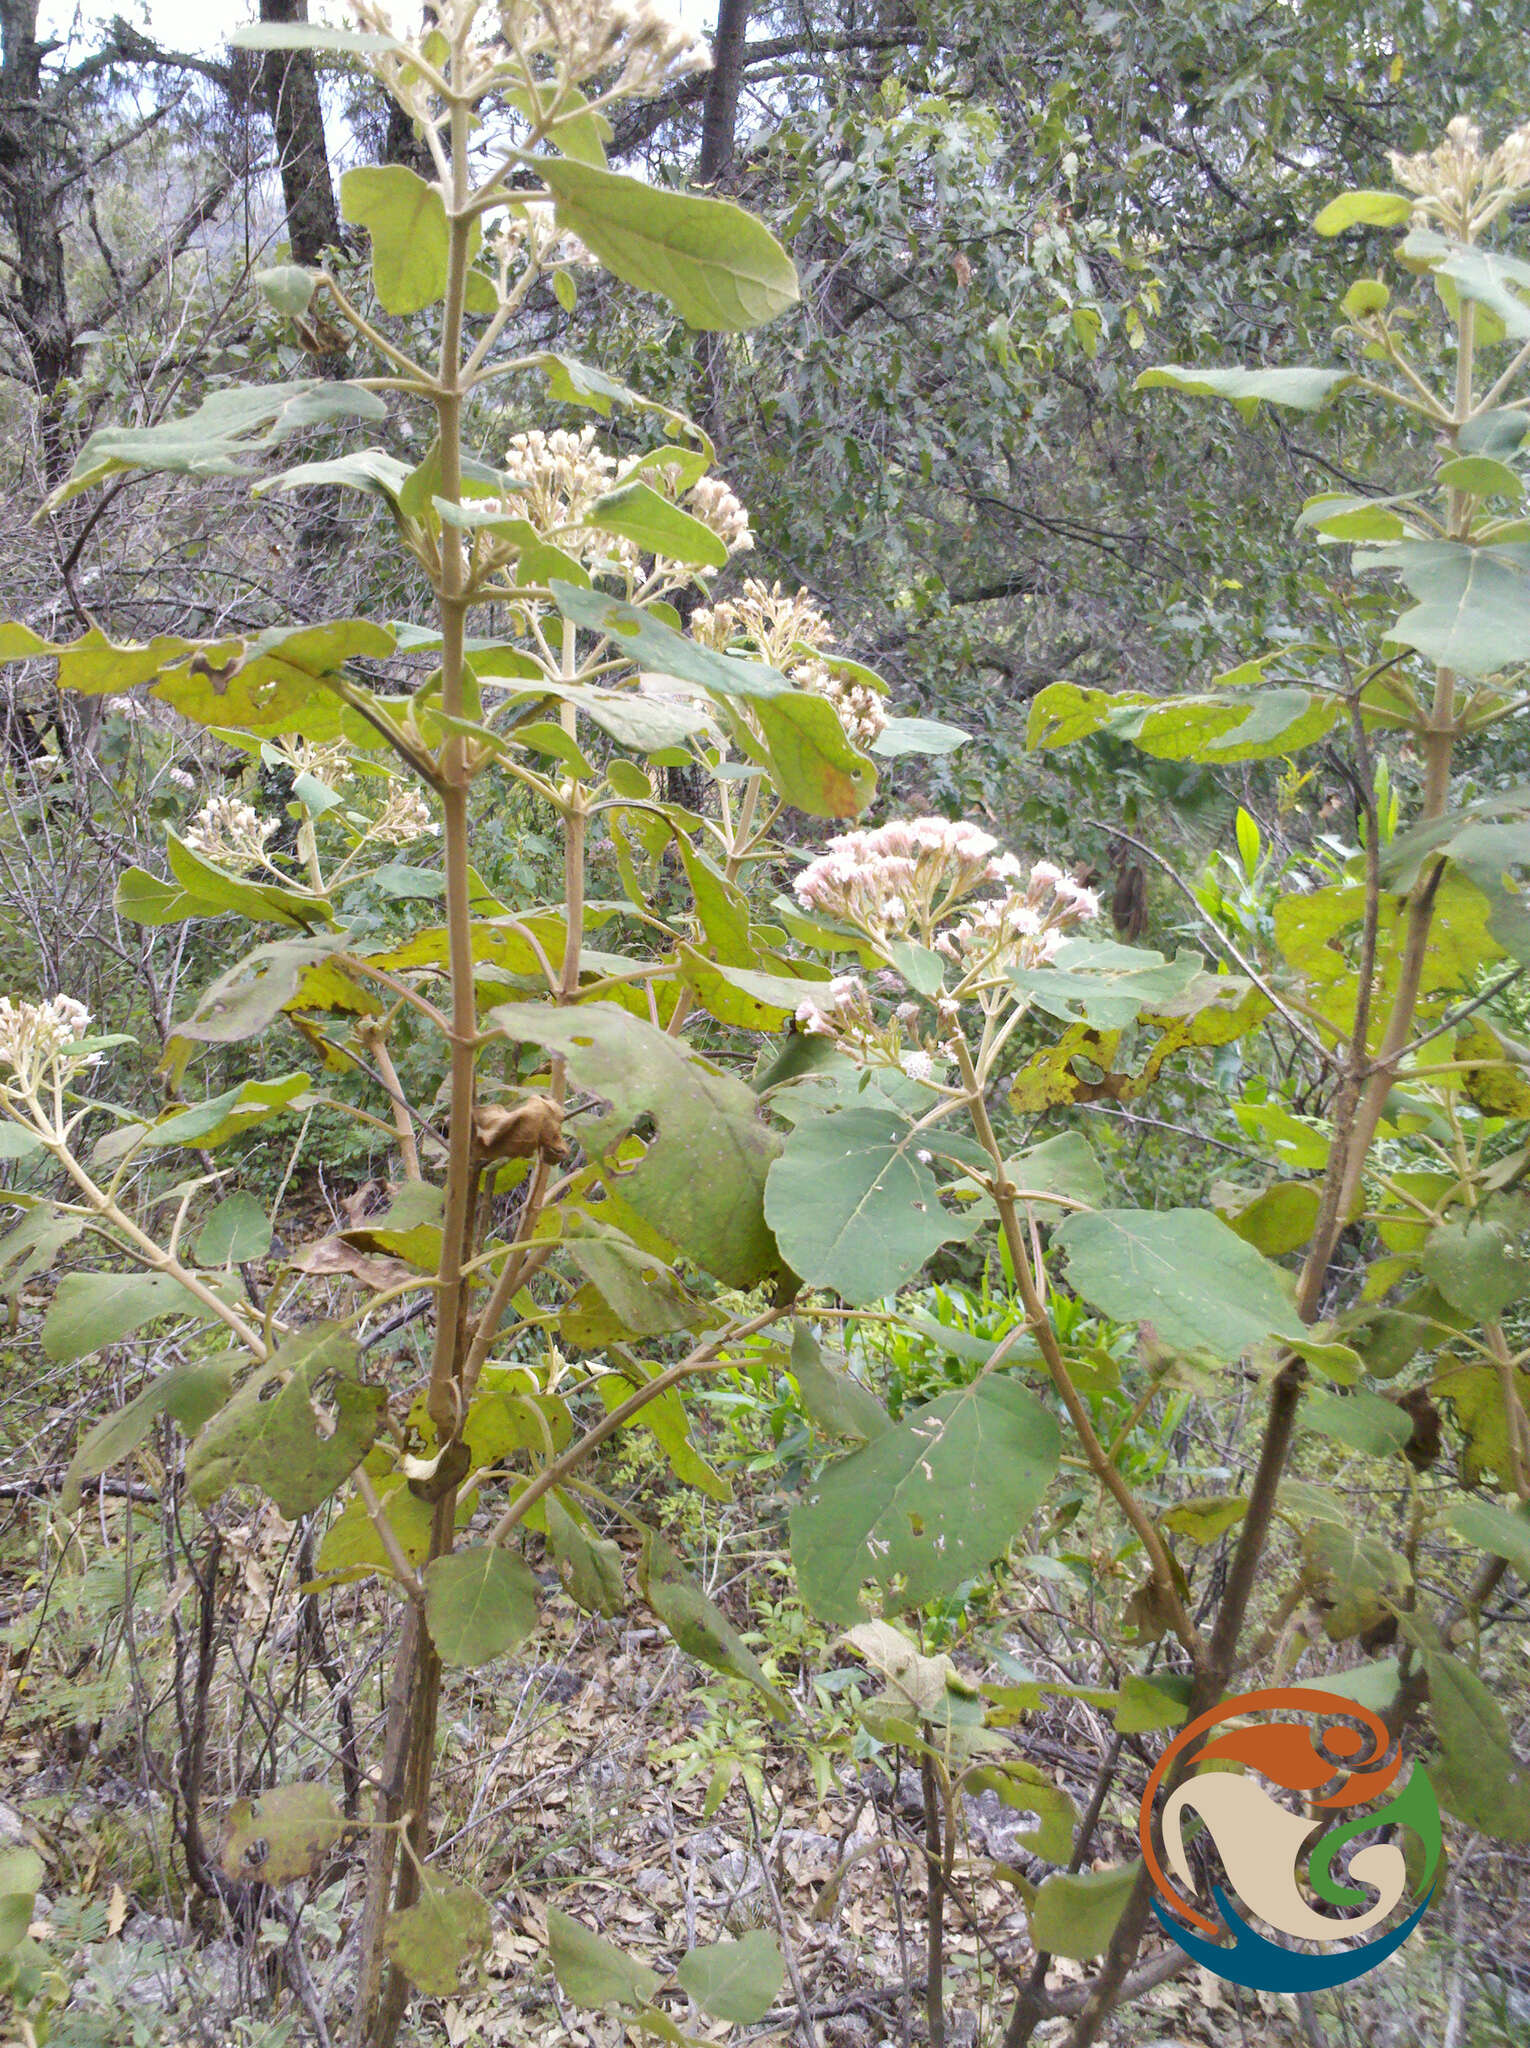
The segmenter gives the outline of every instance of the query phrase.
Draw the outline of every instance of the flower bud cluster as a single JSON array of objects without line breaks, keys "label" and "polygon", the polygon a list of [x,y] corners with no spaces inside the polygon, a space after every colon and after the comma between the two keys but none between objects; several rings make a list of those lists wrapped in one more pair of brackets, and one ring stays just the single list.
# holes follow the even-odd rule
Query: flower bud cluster
[{"label": "flower bud cluster", "polygon": [[385,845],[406,845],[424,836],[435,834],[439,829],[419,791],[408,782],[396,781],[390,787],[382,812],[368,827],[368,838]]},{"label": "flower bud cluster", "polygon": [[824,854],[807,864],[794,880],[794,891],[804,907],[856,927],[875,938],[930,937],[942,917],[986,882],[998,878],[992,859],[998,841],[970,823],[937,817],[925,817],[832,837]]},{"label": "flower bud cluster", "polygon": [[[964,918],[941,931],[934,941],[935,949],[968,971],[974,968],[1032,967],[1049,963],[1076,924],[1098,918],[1101,909],[1097,893],[1045,859],[1032,865],[1024,889],[1010,885],[1002,896],[975,903]],[[990,865],[994,878],[1014,884],[1023,872],[1015,856],[1006,854]]]},{"label": "flower bud cluster", "polygon": [[563,80],[573,84],[621,67],[613,92],[624,98],[652,96],[677,77],[711,68],[709,46],[677,16],[654,0],[504,0],[499,12],[505,40],[515,49],[551,49]]},{"label": "flower bud cluster", "polygon": [[263,863],[265,843],[277,829],[276,819],[262,819],[252,806],[238,799],[221,795],[211,798],[181,836],[188,847],[203,858],[221,865],[246,868]]},{"label": "flower bud cluster", "polygon": [[805,592],[785,593],[779,581],[768,587],[761,579],[750,577],[738,595],[692,613],[691,630],[694,637],[720,651],[746,641],[766,663],[788,672],[792,661],[828,648],[833,636],[829,621]]},{"label": "flower bud cluster", "polygon": [[[70,1049],[86,1036],[91,1020],[85,1005],[70,997],[58,995],[43,1003],[0,997],[0,1063],[15,1073],[21,1094],[34,1093],[48,1070],[57,1066],[65,1077],[90,1061],[91,1056],[72,1056]],[[10,1095],[13,1091],[0,1082],[0,1094]]]},{"label": "flower bud cluster", "polygon": [[[593,425],[578,431],[533,429],[513,436],[505,457],[505,474],[523,489],[502,501],[505,513],[527,519],[543,537],[584,560],[588,566],[605,565],[635,579],[640,575],[644,551],[635,540],[600,529],[596,504],[618,479],[619,461],[599,446]],[[753,547],[746,508],[722,480],[704,476],[689,491],[689,509],[735,552]],[[661,463],[647,467],[642,474],[652,487],[673,498],[678,491],[676,465]],[[661,576],[676,568],[674,580],[689,581],[689,572],[658,561]]]},{"label": "flower bud cluster", "polygon": [[1418,226],[1436,218],[1448,229],[1463,235],[1480,229],[1530,186],[1530,123],[1512,131],[1496,149],[1484,154],[1480,128],[1463,115],[1448,123],[1445,139],[1435,150],[1408,156],[1393,151],[1388,159],[1398,184],[1418,196],[1413,218]]},{"label": "flower bud cluster", "polygon": [[732,553],[750,551],[755,546],[747,509],[729,486],[719,478],[704,476],[691,488],[686,508],[716,535]]},{"label": "flower bud cluster", "polygon": [[792,664],[788,671],[791,681],[800,689],[823,697],[832,704],[848,737],[863,749],[869,747],[887,726],[887,714],[882,696],[867,683],[821,659],[815,658]]},{"label": "flower bud cluster", "polygon": [[833,637],[829,621],[804,591],[787,595],[779,582],[767,587],[761,579],[750,578],[739,595],[693,613],[690,627],[695,638],[720,650],[745,642],[765,661],[779,670],[798,688],[831,702],[849,739],[863,747],[869,746],[885,728],[888,716],[880,692],[825,653]]},{"label": "flower bud cluster", "polygon": [[485,237],[490,255],[507,271],[530,259],[540,266],[569,265],[594,268],[596,260],[578,236],[560,227],[552,200],[535,198],[517,202]]}]

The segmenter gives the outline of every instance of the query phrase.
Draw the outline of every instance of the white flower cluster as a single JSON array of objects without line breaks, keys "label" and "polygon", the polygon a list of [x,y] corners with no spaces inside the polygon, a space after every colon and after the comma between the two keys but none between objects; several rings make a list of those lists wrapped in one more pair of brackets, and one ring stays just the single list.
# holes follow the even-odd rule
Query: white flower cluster
[{"label": "white flower cluster", "polygon": [[764,661],[787,672],[793,660],[827,648],[832,638],[831,624],[805,592],[785,593],[779,581],[768,587],[761,579],[750,577],[738,595],[692,613],[691,630],[694,637],[721,651],[740,641],[749,642]]},{"label": "white flower cluster", "polygon": [[887,715],[883,699],[876,690],[825,660],[815,658],[793,664],[789,671],[791,681],[800,689],[825,698],[832,704],[848,737],[863,749],[869,747],[887,726]]},{"label": "white flower cluster", "polygon": [[719,478],[704,475],[693,487],[689,495],[687,509],[721,539],[731,553],[753,550],[754,540],[746,508],[730,487]]},{"label": "white flower cluster", "polygon": [[108,698],[106,707],[108,711],[131,723],[140,722],[144,716],[144,707],[139,701],[129,696],[116,695]]},{"label": "white flower cluster", "polygon": [[690,623],[693,636],[720,650],[744,641],[800,689],[825,698],[833,705],[848,737],[863,748],[875,741],[887,724],[887,713],[881,693],[826,654],[833,634],[828,619],[805,592],[786,593],[779,582],[769,586],[758,578],[749,578],[740,595],[695,612]]},{"label": "white flower cluster", "polygon": [[620,67],[613,91],[620,97],[649,97],[678,76],[710,68],[709,46],[677,16],[653,0],[504,0],[499,14],[506,43],[522,50],[552,46],[561,76],[572,84]]},{"label": "white flower cluster", "polygon": [[852,1029],[871,1030],[875,1022],[867,989],[858,975],[846,974],[812,986],[812,991],[797,1007],[794,1018],[807,1035],[837,1037]]},{"label": "white flower cluster", "polygon": [[[543,537],[584,560],[592,569],[598,563],[635,578],[640,574],[644,551],[636,541],[589,524],[597,502],[617,482],[619,461],[599,445],[593,425],[578,431],[533,429],[514,435],[505,454],[505,474],[523,489],[501,501],[505,513],[527,519]],[[747,510],[722,480],[705,476],[690,489],[687,508],[736,552],[753,547]],[[646,467],[641,474],[651,487],[673,497],[678,487],[675,465],[660,463]],[[661,575],[676,566],[658,562]],[[679,571],[679,580],[689,580],[688,572]]]},{"label": "white flower cluster", "polygon": [[535,198],[517,202],[486,238],[492,256],[508,270],[529,257],[541,265],[593,266],[596,261],[580,238],[558,226],[553,201]]},{"label": "white flower cluster", "polygon": [[1388,158],[1396,181],[1419,198],[1413,215],[1420,225],[1435,217],[1460,232],[1485,225],[1530,186],[1530,123],[1512,131],[1496,149],[1484,155],[1480,128],[1463,115],[1448,123],[1445,141],[1434,150],[1409,156],[1393,151]]},{"label": "white flower cluster", "polygon": [[423,836],[437,833],[439,829],[420,793],[412,785],[399,781],[390,786],[383,810],[368,829],[368,836],[375,841],[388,845],[406,845]]},{"label": "white flower cluster", "polygon": [[[1071,926],[1098,918],[1101,906],[1097,893],[1045,859],[1032,865],[1023,890],[1011,886],[1003,896],[974,904],[968,915],[936,936],[935,949],[968,969],[975,967],[1034,966],[1048,964],[1069,935]],[[1022,868],[1013,855],[1005,855],[991,865],[995,879],[1018,880]]]},{"label": "white flower cluster", "polygon": [[87,1062],[69,1059],[69,1048],[85,1037],[91,1020],[87,1008],[74,998],[58,995],[41,1004],[21,1000],[14,1003],[9,996],[0,998],[0,1063],[13,1070],[25,1091],[34,1088],[46,1069],[59,1062],[68,1072]]},{"label": "white flower cluster", "polygon": [[807,864],[794,880],[794,891],[804,907],[857,927],[879,939],[931,934],[942,917],[986,882],[1008,876],[992,859],[998,841],[970,823],[927,816],[832,837],[824,854]]},{"label": "white flower cluster", "polygon": [[221,795],[211,798],[181,835],[186,845],[206,860],[227,866],[251,867],[262,864],[265,844],[277,828],[277,820],[261,818],[252,806],[236,798]]}]

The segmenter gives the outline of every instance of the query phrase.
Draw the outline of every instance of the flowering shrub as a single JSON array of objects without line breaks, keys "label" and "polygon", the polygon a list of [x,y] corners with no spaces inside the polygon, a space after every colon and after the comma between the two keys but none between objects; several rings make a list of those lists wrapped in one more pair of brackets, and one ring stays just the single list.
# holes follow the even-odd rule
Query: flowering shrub
[{"label": "flowering shrub", "polygon": [[[419,37],[364,0],[361,33],[266,25],[248,43],[326,42],[371,64],[417,124],[436,177],[391,164],[347,173],[343,208],[370,235],[375,322],[328,276],[281,266],[261,282],[286,319],[342,321],[369,375],[210,393],[192,419],[93,435],[56,503],[125,470],[237,469],[316,428],[348,443],[262,483],[374,497],[435,597],[428,620],[280,622],[240,640],[58,643],[6,626],[0,655],[53,660],[61,688],[159,704],[291,769],[294,847],[243,797],[216,797],[166,847],[166,873],[125,872],[118,910],[150,926],[236,916],[259,940],[174,1026],[164,1113],[102,1112],[85,1012],[67,997],[0,1003],[5,1155],[50,1168],[3,1256],[35,1276],[83,1237],[100,1263],[64,1276],[42,1326],[50,1356],[80,1358],[173,1316],[179,1362],[81,1439],[64,1502],[172,1420],[184,1433],[182,1512],[214,1578],[224,1496],[254,1492],[316,1531],[315,1589],[372,1578],[390,1600],[392,1672],[362,1809],[307,1777],[235,1799],[214,1835],[193,1811],[181,1837],[192,1879],[236,1910],[343,1857],[355,1886],[353,2048],[392,2048],[415,1991],[446,1997],[491,1943],[490,1911],[434,1839],[437,1722],[447,1673],[490,1667],[536,1631],[547,1596],[528,1548],[581,1609],[611,1616],[633,1596],[591,1464],[615,1435],[646,1420],[685,1483],[723,1489],[688,1430],[685,1390],[746,1367],[784,1373],[835,1450],[790,1516],[797,1594],[876,1674],[862,1730],[917,1757],[924,1786],[930,2039],[943,2037],[943,1932],[962,1791],[981,1787],[1036,1818],[1041,1881],[1022,1880],[1036,1961],[1009,2014],[1007,2048],[1066,2013],[1070,2048],[1088,2048],[1123,1995],[1151,1913],[1141,1863],[1087,1870],[1126,1736],[1205,1714],[1270,1651],[1248,1625],[1287,1518],[1300,1532],[1290,1603],[1333,1645],[1392,1622],[1399,1655],[1366,1675],[1400,1730],[1429,1705],[1442,1799],[1463,1822],[1530,1838],[1522,1778],[1469,1655],[1494,1584],[1526,1559],[1523,1516],[1480,1499],[1466,1516],[1421,1494],[1399,1407],[1363,1383],[1448,1343],[1414,1399],[1455,1405],[1475,1481],[1530,1501],[1524,1372],[1502,1318],[1530,1290],[1530,1216],[1486,1145],[1530,1107],[1518,1060],[1481,1002],[1480,969],[1524,954],[1522,791],[1449,809],[1456,743],[1524,708],[1502,670],[1530,660],[1530,576],[1489,507],[1525,437],[1523,270],[1478,245],[1527,162],[1520,142],[1484,158],[1472,130],[1398,169],[1409,192],[1346,194],[1318,223],[1325,232],[1429,216],[1401,252],[1453,308],[1455,355],[1441,395],[1375,280],[1346,298],[1358,368],[1150,371],[1143,386],[1315,407],[1348,390],[1424,415],[1451,455],[1408,497],[1314,500],[1305,524],[1340,541],[1361,530],[1413,598],[1379,652],[1338,643],[1282,652],[1297,672],[1159,701],[1053,684],[1034,703],[1032,744],[1067,745],[1103,728],[1150,753],[1223,765],[1348,741],[1359,841],[1335,880],[1275,906],[1273,960],[1222,931],[1171,958],[1097,937],[1098,897],[1052,858],[1026,863],[974,824],[929,816],[858,828],[886,762],[963,736],[895,713],[810,600],[755,579],[712,595],[752,537],[703,432],[579,362],[512,344],[535,280],[588,257],[708,329],[741,331],[793,303],[792,264],[764,229],[731,206],[617,176],[603,165],[601,107],[661,89],[702,60],[690,32],[654,7],[575,0],[440,0]],[[959,1594],[1048,1516],[1092,1526],[1089,1599],[1111,1650],[1090,1700],[1116,1726],[1087,1812],[1007,1738],[1045,1685],[972,1687],[896,1625]],[[1073,1111],[1133,1103],[1165,1069],[1260,1029],[1303,1049],[1326,1111],[1297,1172],[1209,1209],[1119,1207]],[[240,1193],[214,1198],[224,1145],[314,1107],[335,1065],[370,1076],[395,1161],[383,1210],[273,1259],[272,1220]],[[890,1416],[818,1339],[860,1308],[895,1318],[898,1294],[948,1244],[991,1246],[1021,1305],[964,1383]],[[1124,1452],[1135,1419],[1172,1382],[1203,1393],[1222,1379],[1263,1401],[1261,1452],[1245,1489],[1212,1502],[1172,1501]],[[638,1594],[677,1642],[780,1720],[793,1708],[663,1535],[636,1519]],[[1379,1463],[1413,1492],[1408,1551],[1370,1534],[1323,1488],[1283,1494],[1298,1422]],[[590,1930],[549,1912],[551,1961],[567,1998],[683,2040],[659,1980]],[[497,901],[472,868],[473,829],[513,792],[556,832],[564,886],[549,903]],[[513,379],[548,403],[634,418],[655,444],[629,457],[582,425],[517,434],[499,469],[464,451],[464,405]],[[770,2010],[785,1963],[769,1939],[690,1951],[678,1980],[710,2017],[750,2025]],[[424,920],[400,940],[353,916],[344,890],[405,844],[431,857]],[[1372,747],[1402,731],[1425,764],[1418,816],[1382,851]],[[202,1051],[272,1039],[306,1064],[189,1101]],[[1466,1591],[1426,1599],[1413,1558],[1430,1514],[1485,1553]],[[1127,1368],[1086,1334],[1092,1316],[1136,1329],[1131,1408],[1103,1432],[1091,1392]],[[395,404],[429,416],[431,452],[415,467],[351,442]],[[1444,1129],[1425,1194],[1375,1166],[1375,1147]],[[1334,1276],[1339,1235],[1370,1213],[1386,1226],[1368,1272]],[[1366,1333],[1392,1289],[1415,1342],[1401,1360]],[[1103,1958],[1080,1999],[1047,1989],[1051,1956]],[[431,1334],[422,1370],[377,1347],[418,1310]],[[702,801],[662,800],[658,770],[694,770]],[[792,837],[840,826],[796,871]],[[1213,1529],[1224,1568],[1192,1579]],[[591,896],[597,853],[622,895]]]}]

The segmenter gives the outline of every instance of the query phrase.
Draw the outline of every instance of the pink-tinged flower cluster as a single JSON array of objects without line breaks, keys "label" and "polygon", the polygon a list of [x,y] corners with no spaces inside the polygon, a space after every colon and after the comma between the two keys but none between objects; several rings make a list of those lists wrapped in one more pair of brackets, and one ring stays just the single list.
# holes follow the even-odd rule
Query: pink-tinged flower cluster
[{"label": "pink-tinged flower cluster", "polygon": [[[1036,966],[1048,963],[1078,924],[1099,918],[1099,895],[1051,862],[1042,859],[1032,866],[1023,889],[1011,885],[1002,896],[976,903],[960,921],[942,931],[934,941],[935,949],[967,970],[976,967]],[[1016,884],[1024,870],[1012,854],[992,863],[995,878]]]},{"label": "pink-tinged flower cluster", "polygon": [[1001,879],[992,858],[998,841],[970,823],[925,817],[835,836],[823,854],[806,865],[794,880],[794,891],[804,907],[884,939],[927,934],[938,920],[987,881]]},{"label": "pink-tinged flower cluster", "polygon": [[818,1036],[837,1037],[849,1030],[873,1028],[875,1022],[868,991],[858,975],[843,975],[821,984],[814,984],[811,992],[797,1007],[794,1017],[805,1033]]}]

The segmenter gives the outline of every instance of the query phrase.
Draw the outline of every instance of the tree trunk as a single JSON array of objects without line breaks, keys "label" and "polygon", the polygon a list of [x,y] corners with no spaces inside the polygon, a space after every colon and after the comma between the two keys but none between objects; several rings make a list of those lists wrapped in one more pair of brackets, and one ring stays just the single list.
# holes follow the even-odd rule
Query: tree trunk
[{"label": "tree trunk", "polygon": [[[274,51],[267,53],[262,64],[262,87],[275,134],[292,262],[306,266],[317,265],[324,250],[339,242],[340,230],[327,149],[317,77],[312,57],[307,51]],[[307,0],[260,0],[261,22],[289,24],[307,22]]]},{"label": "tree trunk", "polygon": [[0,202],[16,244],[16,283],[5,300],[42,399],[41,428],[45,474],[50,485],[60,480],[67,465],[60,428],[58,387],[73,365],[75,340],[66,284],[61,216],[53,173],[58,161],[58,137],[51,134],[43,98],[42,63],[53,46],[36,41],[38,0],[0,0]]},{"label": "tree trunk", "polygon": [[[734,155],[737,116],[751,0],[719,0],[716,28],[713,37],[713,68],[707,76],[701,148],[697,168],[697,181],[704,186],[715,185],[727,172]],[[727,341],[722,334],[704,333],[697,336],[696,352],[701,388],[696,418],[720,451],[725,437],[724,380]]]}]

